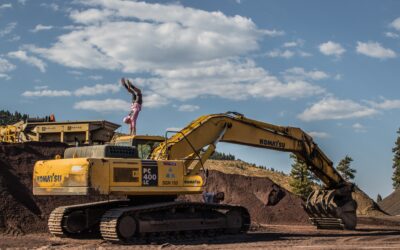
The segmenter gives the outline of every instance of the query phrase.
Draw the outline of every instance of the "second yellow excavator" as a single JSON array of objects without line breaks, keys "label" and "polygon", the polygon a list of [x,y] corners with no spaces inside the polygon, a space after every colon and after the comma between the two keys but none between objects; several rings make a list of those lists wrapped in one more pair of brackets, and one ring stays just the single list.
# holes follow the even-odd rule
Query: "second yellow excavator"
[{"label": "second yellow excavator", "polygon": [[80,236],[86,233],[97,233],[107,241],[123,243],[150,237],[165,237],[182,234],[211,235],[218,233],[235,233],[246,232],[250,225],[250,215],[245,207],[211,202],[203,203],[176,201],[177,196],[185,194],[201,194],[207,180],[207,175],[202,166],[215,150],[218,142],[226,142],[293,153],[307,164],[309,168],[324,184],[324,189],[313,192],[307,201],[306,210],[309,214],[311,222],[319,228],[335,228],[354,229],[356,225],[356,204],[351,195],[354,185],[345,181],[335,169],[332,163],[308,135],[299,128],[278,126],[246,118],[239,113],[229,112],[202,116],[169,138],[149,136],[140,136],[123,138],[110,145],[69,148],[65,151],[64,159],[40,161],[35,164],[33,180],[33,191],[35,195],[89,195],[93,193],[107,195],[125,195],[127,199],[106,201],[58,207],[51,213],[48,223],[50,232],[54,235],[62,237],[71,237]]}]

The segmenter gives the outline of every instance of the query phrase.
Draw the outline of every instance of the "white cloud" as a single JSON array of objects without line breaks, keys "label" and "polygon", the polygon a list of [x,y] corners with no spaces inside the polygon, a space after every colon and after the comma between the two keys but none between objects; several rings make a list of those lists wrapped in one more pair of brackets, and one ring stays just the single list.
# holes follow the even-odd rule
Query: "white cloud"
[{"label": "white cloud", "polygon": [[295,54],[295,52],[288,50],[282,50],[284,51],[277,49],[270,51],[266,53],[267,56],[273,58],[278,58],[276,57],[284,58],[288,59],[294,56]]},{"label": "white cloud", "polygon": [[72,11],[70,15],[71,19],[78,23],[85,24],[91,24],[104,21],[108,21],[106,20],[116,14],[114,13],[116,12],[109,10],[105,9],[99,10],[101,9],[89,9],[85,11]]},{"label": "white cloud", "polygon": [[46,4],[48,3],[41,3],[40,6],[51,9],[54,11],[58,11],[60,9],[59,5],[58,5],[54,3]]},{"label": "white cloud", "polygon": [[8,75],[3,73],[0,73],[0,78],[2,78],[6,80],[10,80],[12,78]]},{"label": "white cloud", "polygon": [[267,78],[263,80],[250,86],[249,93],[255,97],[274,98],[278,97],[291,99],[293,100],[310,96],[318,95],[324,93],[325,91],[322,87],[316,86],[304,81],[292,81],[285,84],[274,80],[270,78]]},{"label": "white cloud", "polygon": [[281,73],[287,81],[294,80],[303,80],[307,79],[316,80],[320,80],[324,79],[329,78],[328,74],[322,71],[317,70],[305,71],[304,68],[298,67],[288,69]]},{"label": "white cloud", "polygon": [[310,131],[312,132],[308,132],[309,135],[314,138],[328,138],[331,136],[328,133],[324,132]]},{"label": "white cloud", "polygon": [[312,105],[300,114],[297,117],[304,121],[329,120],[334,120],[355,118],[372,116],[378,112],[377,110],[368,106],[362,105],[358,103],[351,100],[344,100],[338,99],[334,97],[326,97]]},{"label": "white cloud", "polygon": [[299,50],[301,51],[298,51],[298,54],[302,57],[310,57],[313,55],[311,53],[303,51]]},{"label": "white cloud", "polygon": [[11,58],[19,59],[20,60],[38,68],[41,72],[45,72],[46,70],[46,64],[40,59],[36,57],[27,55],[26,51],[19,50],[19,51],[8,52],[8,56]]},{"label": "white cloud", "polygon": [[334,78],[336,80],[341,80],[343,78],[342,74],[336,74]]},{"label": "white cloud", "polygon": [[54,90],[43,89],[43,90],[27,91],[23,92],[22,95],[22,96],[27,97],[56,97],[71,96],[72,93],[70,91],[64,90]]},{"label": "white cloud", "polygon": [[322,54],[329,56],[335,56],[339,57],[346,51],[341,45],[341,44],[331,41],[329,41],[319,45],[319,49]]},{"label": "white cloud", "polygon": [[15,42],[20,40],[22,38],[20,36],[16,35],[12,35],[11,38],[7,39],[7,41],[11,42]]},{"label": "white cloud", "polygon": [[[144,72],[151,76],[145,79],[134,79],[141,87],[144,93],[152,93],[144,98],[144,106],[155,107],[168,104],[173,100],[186,100],[204,96],[211,96],[239,100],[250,98],[273,98],[280,97],[293,99],[322,94],[325,90],[306,81],[293,81],[283,82],[271,75],[264,69],[256,66],[255,62],[245,58],[249,53],[258,49],[260,39],[270,36],[283,35],[284,31],[259,29],[250,18],[239,16],[228,16],[220,12],[211,12],[170,4],[166,5],[132,1],[111,0],[107,1],[95,0],[79,1],[82,5],[78,10],[72,10],[70,17],[79,27],[73,29],[58,37],[56,42],[49,48],[30,47],[31,52],[63,65],[76,68],[117,70],[130,73]],[[291,51],[283,51],[281,56],[290,57]]]},{"label": "white cloud", "polygon": [[178,108],[178,111],[185,112],[193,112],[199,109],[200,109],[200,107],[196,105],[184,104],[182,106],[181,104]]},{"label": "white cloud", "polygon": [[5,3],[0,5],[0,9],[12,8],[12,4],[10,3]]},{"label": "white cloud", "polygon": [[97,84],[93,86],[84,86],[74,91],[74,95],[79,96],[90,96],[108,93],[115,93],[119,91],[120,89],[119,85],[115,84]]},{"label": "white cloud", "polygon": [[392,32],[386,32],[384,33],[386,37],[393,38],[399,38],[400,37],[399,34]]},{"label": "white cloud", "polygon": [[103,100],[88,100],[82,101],[75,103],[74,108],[74,109],[83,110],[88,110],[100,112],[104,112],[129,111],[130,109],[131,103],[121,99],[107,99]]},{"label": "white cloud", "polygon": [[287,48],[288,47],[294,47],[298,46],[297,43],[298,42],[285,42],[282,46]]},{"label": "white cloud", "polygon": [[40,24],[39,24],[35,26],[35,28],[31,30],[31,32],[35,32],[34,33],[45,30],[49,30],[53,29],[53,26],[49,25],[48,26]]},{"label": "white cloud", "polygon": [[281,36],[282,36],[286,33],[283,31],[281,31],[273,29],[274,30],[263,30],[262,33],[268,36],[272,37]]},{"label": "white cloud", "polygon": [[299,40],[288,42],[286,42],[281,46],[287,48],[296,47],[300,47],[304,45],[304,41],[300,39],[297,39]]},{"label": "white cloud", "polygon": [[320,94],[325,91],[321,88],[305,81],[293,81],[283,82],[271,75],[263,69],[256,66],[253,61],[247,60],[246,62],[232,60],[234,61],[214,61],[199,63],[196,67],[178,68],[174,70],[156,70],[158,77],[146,79],[133,79],[137,84],[154,92],[166,98],[171,99],[186,100],[196,98],[200,96],[214,96],[226,99],[239,100],[244,100],[248,98],[266,98],[268,99],[280,97],[294,99]]},{"label": "white cloud", "polygon": [[3,58],[0,58],[0,73],[9,72],[15,69],[16,67],[15,65],[11,63],[7,60]]},{"label": "white cloud", "polygon": [[363,125],[359,123],[354,123],[352,126],[352,127],[355,131],[356,132],[362,133],[363,132],[367,132],[367,131],[364,125]]},{"label": "white cloud", "polygon": [[272,36],[282,33],[275,30],[271,31],[258,29],[251,19],[240,16],[227,16],[220,12],[211,12],[175,5],[152,4],[143,2],[112,0],[108,1],[94,0],[92,1],[80,1],[84,5],[89,5],[89,9],[72,12],[70,18],[75,22],[82,25],[80,29],[71,31],[58,37],[58,41],[51,48],[30,48],[35,52],[53,61],[70,67],[98,69],[119,70],[126,72],[138,72],[180,67],[184,67],[194,62],[205,61],[242,55],[259,48],[258,41],[264,36]]},{"label": "white cloud", "polygon": [[83,73],[79,71],[74,70],[71,70],[67,72],[70,73],[70,74],[79,76],[83,75]]},{"label": "white cloud", "polygon": [[[106,99],[104,100],[87,100],[78,102],[74,104],[74,109],[86,110],[90,110],[100,112],[130,111],[131,103],[121,99]],[[164,101],[167,101],[161,97],[151,94],[143,97],[143,107],[153,108],[165,105]]]},{"label": "white cloud", "polygon": [[391,27],[399,31],[400,31],[400,17],[396,18],[395,21],[394,19],[390,25]]},{"label": "white cloud", "polygon": [[3,58],[0,58],[0,78],[7,79],[5,80],[9,80],[12,78],[7,74],[5,73],[15,70],[16,66],[15,65],[11,63],[7,60]]},{"label": "white cloud", "polygon": [[49,91],[48,86],[36,86],[34,87],[35,91],[25,91],[22,95],[22,96],[29,97],[44,97],[67,96],[72,96],[72,95],[80,97],[81,96],[91,96],[109,93],[117,93],[120,89],[119,85],[115,84],[97,84],[93,86],[84,86],[75,90],[76,91],[62,90],[50,90]]},{"label": "white cloud", "polygon": [[367,43],[357,41],[357,47],[356,49],[357,53],[365,55],[370,57],[377,58],[381,59],[394,58],[396,57],[396,53],[393,50],[385,48],[380,45],[380,43],[374,42],[365,42]]},{"label": "white cloud", "polygon": [[0,37],[3,37],[9,34],[16,28],[17,24],[17,22],[10,22],[12,23],[8,23],[5,27],[4,29],[0,30]]},{"label": "white cloud", "polygon": [[88,78],[92,80],[101,80],[104,78],[100,75],[90,75]]},{"label": "white cloud", "polygon": [[384,99],[382,102],[378,103],[374,102],[370,102],[371,105],[376,108],[379,109],[387,110],[392,109],[400,109],[400,100],[398,99],[392,100]]},{"label": "white cloud", "polygon": [[25,5],[28,0],[18,0],[18,3],[22,5]]},{"label": "white cloud", "polygon": [[170,101],[166,98],[156,93],[146,93],[143,97],[143,107],[155,108],[164,106],[168,104],[169,102]]},{"label": "white cloud", "polygon": [[304,57],[309,57],[313,55],[309,53],[301,50],[291,50],[287,49],[283,50],[278,49],[274,49],[264,54],[268,57],[275,58],[283,58],[288,59],[293,57],[297,55],[297,56]]}]

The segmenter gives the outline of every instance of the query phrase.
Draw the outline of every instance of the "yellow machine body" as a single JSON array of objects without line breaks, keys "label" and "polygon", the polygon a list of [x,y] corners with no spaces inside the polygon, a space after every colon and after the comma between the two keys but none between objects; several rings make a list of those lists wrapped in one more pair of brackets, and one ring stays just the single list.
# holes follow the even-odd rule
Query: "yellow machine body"
[{"label": "yellow machine body", "polygon": [[119,159],[107,158],[101,159],[79,158],[74,158],[70,159],[65,159],[42,161],[37,162],[35,166],[33,178],[33,193],[36,195],[88,195],[92,193],[107,195],[170,195],[194,193],[198,193],[202,192],[203,181],[202,177],[198,175],[190,176],[184,176],[184,166],[183,161],[155,161],[136,159]]}]

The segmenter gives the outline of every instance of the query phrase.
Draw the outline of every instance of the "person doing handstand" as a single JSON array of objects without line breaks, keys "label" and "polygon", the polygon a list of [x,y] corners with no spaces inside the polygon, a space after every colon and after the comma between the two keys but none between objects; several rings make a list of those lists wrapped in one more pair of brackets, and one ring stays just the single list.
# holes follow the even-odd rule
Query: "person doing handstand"
[{"label": "person doing handstand", "polygon": [[130,125],[130,134],[132,135],[136,135],[136,124],[139,113],[141,111],[142,99],[142,95],[141,90],[133,85],[129,80],[122,78],[121,83],[127,90],[132,96],[131,112],[125,118],[124,116],[123,122]]}]

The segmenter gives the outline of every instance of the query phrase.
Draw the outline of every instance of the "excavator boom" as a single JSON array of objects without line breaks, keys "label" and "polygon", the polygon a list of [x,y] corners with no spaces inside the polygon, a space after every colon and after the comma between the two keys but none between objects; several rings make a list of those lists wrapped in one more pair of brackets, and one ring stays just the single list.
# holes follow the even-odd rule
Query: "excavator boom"
[{"label": "excavator boom", "polygon": [[[157,160],[168,160],[185,159],[188,174],[197,174],[205,160],[212,154],[216,147],[217,141],[226,142],[279,151],[290,152],[306,163],[310,171],[324,183],[324,190],[314,191],[310,196],[306,205],[306,209],[310,216],[310,221],[320,227],[336,227],[354,228],[356,224],[356,204],[351,197],[352,184],[345,181],[333,166],[332,162],[322,151],[309,135],[299,128],[279,126],[246,118],[241,114],[233,112],[215,114],[202,116],[192,122],[179,132],[154,149],[151,158]],[[198,159],[198,163],[192,168],[194,157]],[[209,148],[204,151],[205,146]]]}]

